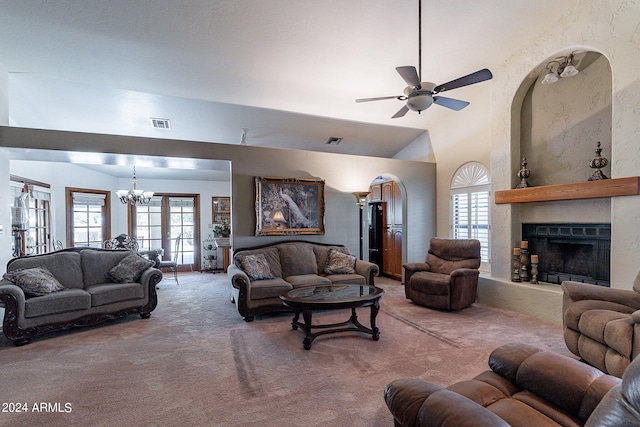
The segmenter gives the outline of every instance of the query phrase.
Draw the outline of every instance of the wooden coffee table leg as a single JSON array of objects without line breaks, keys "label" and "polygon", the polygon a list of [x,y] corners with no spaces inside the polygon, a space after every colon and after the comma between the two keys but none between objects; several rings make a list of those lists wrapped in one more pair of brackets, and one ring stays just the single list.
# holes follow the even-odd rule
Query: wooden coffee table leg
[{"label": "wooden coffee table leg", "polygon": [[375,322],[376,317],[379,311],[380,306],[379,303],[379,299],[376,299],[372,305],[371,306],[371,311],[370,318],[372,334],[372,339],[375,341],[379,340],[380,332],[379,334],[379,329],[376,327]]},{"label": "wooden coffee table leg", "polygon": [[311,310],[303,310],[304,328],[305,336],[303,340],[303,345],[305,350],[310,350],[313,339],[311,336],[312,314]]},{"label": "wooden coffee table leg", "polygon": [[300,312],[298,309],[294,310],[294,316],[291,324],[293,330],[297,330],[298,328],[298,323]]}]

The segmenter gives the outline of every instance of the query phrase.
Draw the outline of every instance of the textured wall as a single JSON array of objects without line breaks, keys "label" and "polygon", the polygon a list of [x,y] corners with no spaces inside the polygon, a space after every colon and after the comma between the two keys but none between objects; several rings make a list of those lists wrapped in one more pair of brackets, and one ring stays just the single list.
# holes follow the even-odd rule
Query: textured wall
[{"label": "textured wall", "polygon": [[[520,115],[520,157],[526,156],[531,175],[527,182],[534,186],[588,181],[593,171],[587,164],[595,155],[596,142],[601,141],[602,155],[611,160],[611,103],[612,81],[608,60],[600,55],[599,59],[574,77],[561,79],[553,85],[543,85],[536,81],[526,93]],[[515,227],[520,223],[543,222],[592,222],[609,223],[611,216],[611,204],[609,198],[547,203],[537,203],[522,205],[519,218],[514,218]],[[602,170],[609,177],[610,165]],[[513,185],[520,180],[513,173]]]},{"label": "textured wall", "polygon": [[[520,159],[520,110],[530,85],[526,80],[536,77],[548,60],[562,52],[583,49],[601,52],[608,61],[612,76],[611,150],[603,153],[611,161],[610,172],[613,178],[640,175],[640,128],[637,124],[640,110],[640,29],[637,18],[640,14],[640,4],[635,1],[609,1],[585,0],[555,22],[549,22],[545,32],[530,37],[526,44],[506,58],[500,73],[495,73],[492,97],[492,139],[491,156],[492,186],[494,191],[512,188]],[[479,294],[482,300],[483,289],[494,295],[510,293],[512,286],[525,295],[526,304],[507,305],[511,308],[542,316],[540,307],[551,304],[559,308],[560,292],[551,297],[543,286],[540,291],[509,283],[511,246],[520,239],[520,218],[524,209],[538,209],[527,205],[494,205],[492,209],[492,276],[495,280],[484,280]],[[611,198],[609,213],[612,225],[611,287],[630,289],[639,269],[637,261],[640,254],[640,196]],[[598,221],[599,217],[607,215],[605,205],[598,203],[597,207],[588,201],[576,202],[576,209],[588,214],[589,221]],[[564,211],[564,202],[546,202],[543,207],[547,212]],[[560,309],[550,320],[561,321]]]}]

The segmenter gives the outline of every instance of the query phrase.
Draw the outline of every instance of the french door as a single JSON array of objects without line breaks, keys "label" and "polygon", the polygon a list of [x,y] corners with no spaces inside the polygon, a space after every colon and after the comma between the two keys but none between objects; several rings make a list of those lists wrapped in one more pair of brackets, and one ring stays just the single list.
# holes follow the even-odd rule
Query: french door
[{"label": "french door", "polygon": [[[176,259],[179,267],[200,270],[200,258],[199,243],[200,239],[199,220],[199,194],[162,194],[156,193],[148,204],[129,206],[129,233],[137,239],[141,249],[163,249],[163,260],[171,260]],[[180,237],[179,245],[176,249],[176,242],[179,235]]]}]

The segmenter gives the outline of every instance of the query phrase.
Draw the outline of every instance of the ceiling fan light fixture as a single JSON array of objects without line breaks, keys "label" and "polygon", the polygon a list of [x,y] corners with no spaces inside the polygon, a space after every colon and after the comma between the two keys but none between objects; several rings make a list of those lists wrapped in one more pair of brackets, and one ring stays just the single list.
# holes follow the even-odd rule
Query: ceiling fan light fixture
[{"label": "ceiling fan light fixture", "polygon": [[439,96],[434,98],[435,95],[441,92],[458,88],[482,82],[493,78],[492,73],[486,68],[439,85],[433,83],[421,81],[422,74],[421,70],[422,62],[422,10],[421,6],[422,0],[418,0],[418,70],[413,66],[402,66],[396,67],[396,70],[408,86],[404,90],[404,96],[389,96],[381,97],[356,99],[357,103],[389,99],[406,100],[406,104],[392,116],[393,119],[403,117],[410,110],[420,113],[428,108],[434,103],[453,110],[458,111],[467,106],[469,102]]},{"label": "ceiling fan light fixture", "polygon": [[410,97],[407,101],[407,105],[410,110],[420,112],[425,110],[430,107],[433,103],[433,98],[430,93],[418,93]]}]

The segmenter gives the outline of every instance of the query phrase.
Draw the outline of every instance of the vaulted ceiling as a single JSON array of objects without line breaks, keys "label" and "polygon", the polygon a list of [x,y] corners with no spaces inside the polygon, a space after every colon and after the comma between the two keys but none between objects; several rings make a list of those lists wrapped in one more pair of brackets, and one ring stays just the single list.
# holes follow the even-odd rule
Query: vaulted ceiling
[{"label": "vaulted ceiling", "polygon": [[[418,0],[189,0],[80,0],[0,0],[0,63],[9,72],[11,125],[240,144],[243,128],[248,129],[245,142],[253,145],[392,157],[445,115],[458,115],[463,125],[466,115],[486,106],[474,104],[475,94],[470,86],[446,94],[472,103],[459,113],[436,105],[419,115],[413,112],[400,119],[390,118],[403,104],[398,99],[356,104],[355,98],[400,95],[406,85],[394,67],[408,64],[418,67]],[[577,2],[548,0],[422,0],[422,80],[443,83],[487,66],[496,75],[504,58],[532,34],[545,30],[548,24]],[[152,129],[149,117],[170,118],[172,130]],[[339,146],[325,144],[330,136],[345,138]]]}]

